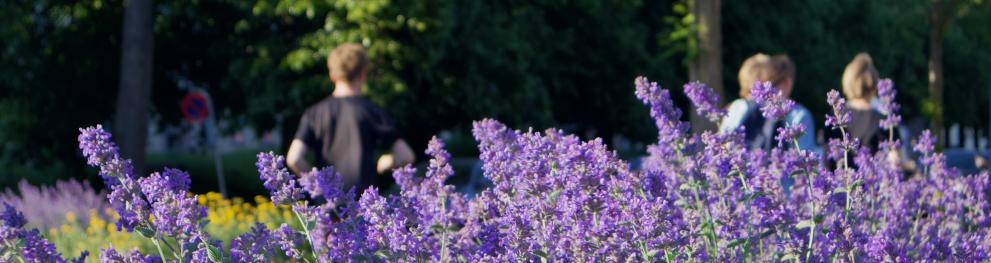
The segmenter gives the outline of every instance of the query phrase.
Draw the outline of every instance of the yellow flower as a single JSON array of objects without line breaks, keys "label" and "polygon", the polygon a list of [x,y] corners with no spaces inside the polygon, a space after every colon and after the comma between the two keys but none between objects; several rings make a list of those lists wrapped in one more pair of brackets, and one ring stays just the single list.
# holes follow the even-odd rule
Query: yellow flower
[{"label": "yellow flower", "polygon": [[75,222],[77,218],[75,213],[71,211],[70,211],[66,213],[66,221],[69,222]]},{"label": "yellow flower", "polygon": [[[119,219],[119,215],[112,209],[108,208],[104,210],[90,210],[88,222],[79,221],[78,215],[71,213],[65,213],[66,224],[48,229],[48,237],[64,255],[76,255],[83,250],[87,250],[91,252],[112,246],[119,250],[129,250],[133,248],[138,248],[143,251],[154,251],[155,247],[149,240],[136,233],[128,232],[126,230],[118,231],[115,222]],[[211,237],[228,242],[240,234],[249,231],[255,222],[260,222],[272,227],[285,223],[296,222],[288,206],[274,206],[269,199],[263,196],[256,196],[248,202],[241,198],[224,198],[218,193],[210,192],[197,196],[197,202],[207,208],[207,215],[205,219],[210,222],[203,228]]]}]

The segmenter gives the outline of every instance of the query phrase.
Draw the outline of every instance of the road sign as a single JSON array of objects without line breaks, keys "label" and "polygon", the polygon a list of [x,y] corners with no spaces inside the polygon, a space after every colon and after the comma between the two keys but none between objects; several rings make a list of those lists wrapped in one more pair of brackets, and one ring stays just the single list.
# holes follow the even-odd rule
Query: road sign
[{"label": "road sign", "polygon": [[191,123],[199,123],[206,119],[209,115],[209,102],[207,96],[202,91],[196,90],[188,93],[182,100],[180,104],[181,111],[184,119]]}]

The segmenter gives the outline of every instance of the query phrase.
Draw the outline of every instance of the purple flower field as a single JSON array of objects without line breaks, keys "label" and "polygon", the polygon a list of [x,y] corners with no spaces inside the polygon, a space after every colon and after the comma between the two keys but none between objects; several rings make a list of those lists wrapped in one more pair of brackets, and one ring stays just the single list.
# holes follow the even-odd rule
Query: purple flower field
[{"label": "purple flower field", "polygon": [[[599,139],[584,141],[555,129],[518,131],[489,118],[472,124],[485,175],[494,185],[470,198],[444,182],[454,174],[443,140],[432,138],[425,153],[432,157],[424,177],[418,177],[411,165],[392,171],[401,194],[381,197],[376,189],[340,189],[340,175],[331,167],[315,169],[299,178],[286,170],[284,157],[271,153],[258,153],[257,169],[274,203],[293,207],[299,228],[286,224],[272,228],[261,223],[232,241],[229,248],[203,231],[205,210],[188,191],[191,182],[186,172],[170,169],[142,177],[133,173],[129,160],[119,154],[110,134],[100,126],[80,129],[79,144],[88,164],[97,167],[109,188],[109,205],[121,216],[116,226],[153,240],[157,251],[117,251],[111,247],[97,252],[101,262],[366,262],[896,262],[987,262],[991,245],[991,204],[988,199],[991,182],[988,174],[964,175],[946,167],[944,155],[934,152],[934,139],[927,130],[913,147],[921,155],[922,173],[905,176],[889,153],[905,142],[889,137],[874,154],[846,135],[829,143],[823,155],[797,146],[796,138],[811,127],[787,126],[779,129],[778,148],[771,150],[746,150],[742,129],[729,132],[692,134],[668,91],[642,77],[635,79],[636,95],[647,105],[658,129],[658,142],[650,147],[641,169],[633,170]],[[35,230],[25,229],[25,216],[8,204],[0,213],[0,261],[65,262],[62,255]],[[768,83],[754,83],[753,94],[766,118],[779,118],[795,104]],[[725,116],[713,91],[700,82],[685,84],[685,91],[700,115],[716,122]],[[880,89],[884,128],[896,127],[900,119],[891,80],[881,80]],[[827,97],[833,111],[826,119],[827,128],[841,130],[851,121],[840,94],[832,90]]]}]

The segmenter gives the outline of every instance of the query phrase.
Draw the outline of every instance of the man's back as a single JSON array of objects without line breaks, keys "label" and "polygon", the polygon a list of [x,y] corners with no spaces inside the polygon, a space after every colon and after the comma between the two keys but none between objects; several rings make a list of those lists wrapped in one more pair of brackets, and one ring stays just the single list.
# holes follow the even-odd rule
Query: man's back
[{"label": "man's back", "polygon": [[334,97],[330,96],[307,109],[300,121],[300,125],[296,133],[295,138],[305,143],[307,147],[314,150],[316,168],[331,165],[342,174],[342,182],[346,190],[352,186],[358,186],[359,191],[371,184],[376,173],[375,164],[375,151],[389,147],[398,139],[398,133],[393,123],[384,110],[363,96]]}]

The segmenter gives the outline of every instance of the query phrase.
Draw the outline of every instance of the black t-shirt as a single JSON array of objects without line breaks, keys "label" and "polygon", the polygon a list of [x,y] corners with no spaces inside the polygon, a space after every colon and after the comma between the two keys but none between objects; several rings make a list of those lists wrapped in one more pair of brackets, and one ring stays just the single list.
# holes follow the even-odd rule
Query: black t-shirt
[{"label": "black t-shirt", "polygon": [[309,149],[315,149],[316,167],[333,166],[335,170],[341,173],[343,186],[345,191],[352,186],[358,186],[357,191],[361,191],[376,180],[376,160],[375,151],[391,146],[399,137],[397,130],[388,114],[380,107],[362,96],[338,97],[331,96],[306,109],[294,138],[303,141]]}]

